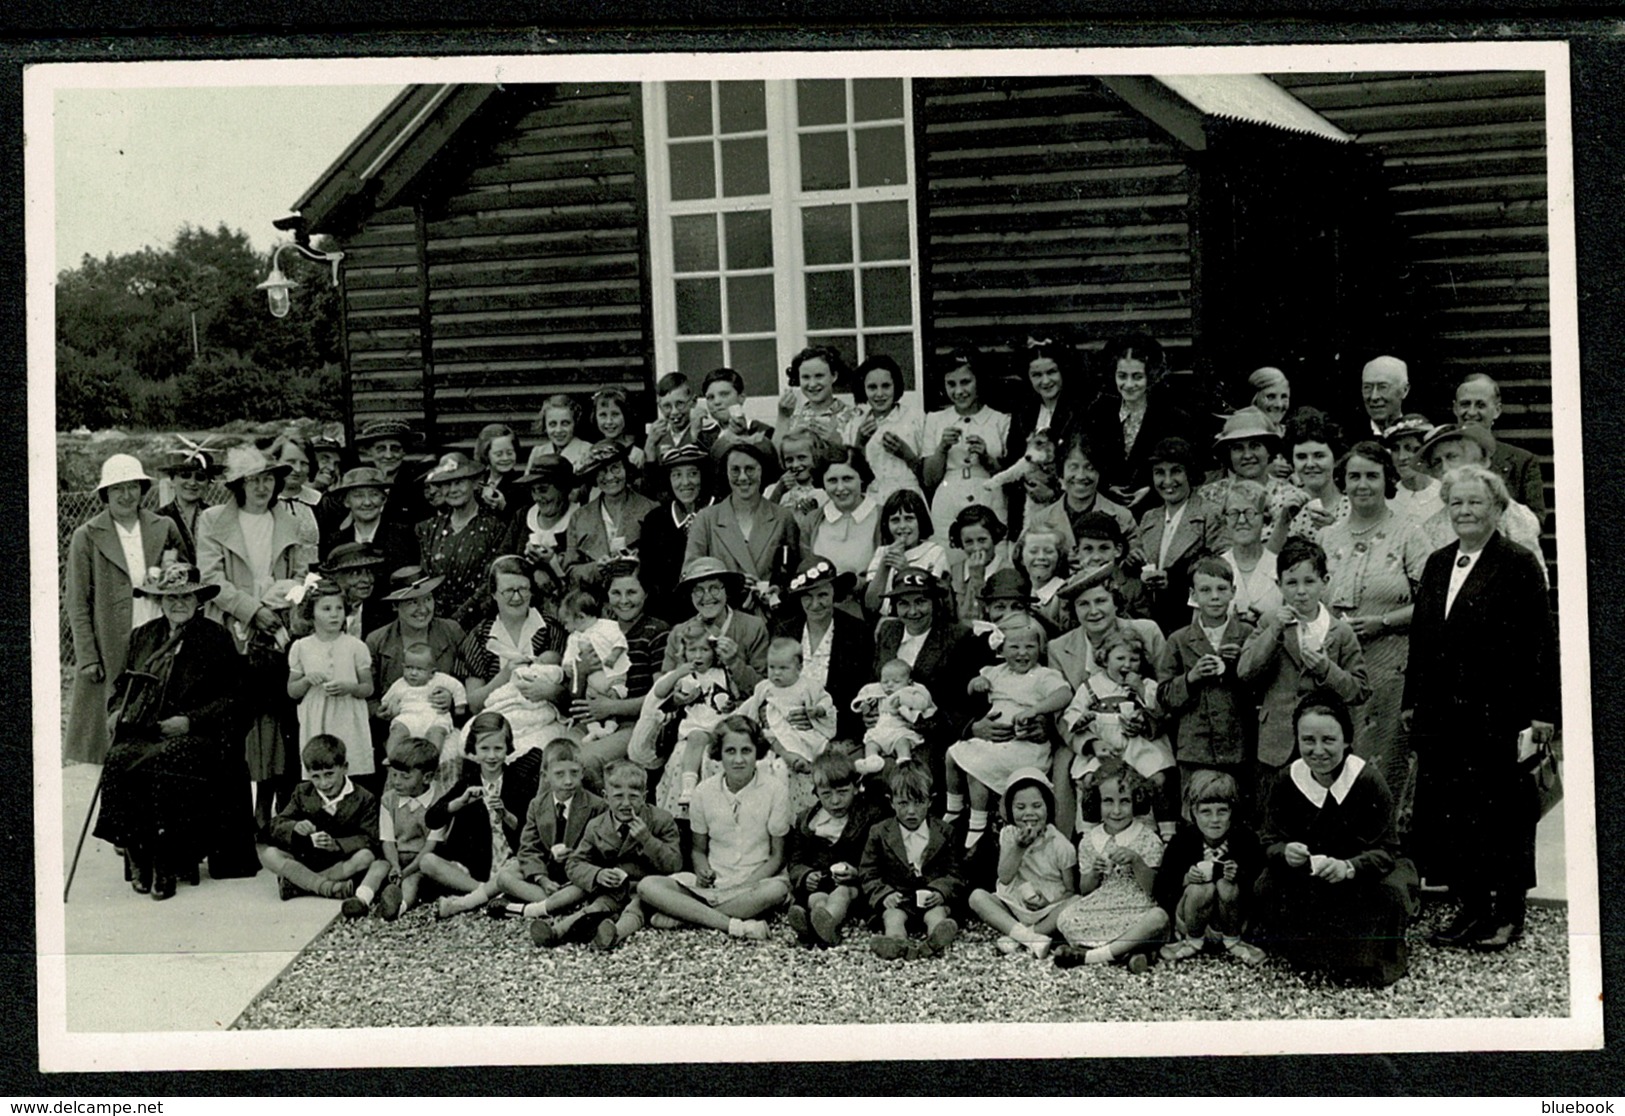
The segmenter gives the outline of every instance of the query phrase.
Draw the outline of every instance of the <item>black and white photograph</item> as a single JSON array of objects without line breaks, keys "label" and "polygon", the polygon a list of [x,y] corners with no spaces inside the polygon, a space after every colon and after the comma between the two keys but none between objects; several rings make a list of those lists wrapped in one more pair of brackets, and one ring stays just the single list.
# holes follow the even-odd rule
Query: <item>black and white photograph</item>
[{"label": "black and white photograph", "polygon": [[28,67],[24,86],[39,1064],[45,1071],[1597,1049],[1603,1040],[1575,227],[1568,46],[1530,42],[59,63]]}]

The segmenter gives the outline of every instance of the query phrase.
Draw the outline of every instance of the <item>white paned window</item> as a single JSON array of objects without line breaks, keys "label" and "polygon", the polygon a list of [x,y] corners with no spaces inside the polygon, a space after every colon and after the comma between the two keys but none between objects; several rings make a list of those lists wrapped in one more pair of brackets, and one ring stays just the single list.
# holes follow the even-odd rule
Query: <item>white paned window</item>
[{"label": "white paned window", "polygon": [[695,384],[714,367],[730,366],[742,374],[755,411],[769,418],[792,356],[809,343],[832,344],[855,365],[869,355],[884,353],[896,359],[913,385],[920,357],[911,104],[908,79],[819,79],[788,81],[707,81],[652,83],[645,86],[656,357],[660,373],[681,369]]}]

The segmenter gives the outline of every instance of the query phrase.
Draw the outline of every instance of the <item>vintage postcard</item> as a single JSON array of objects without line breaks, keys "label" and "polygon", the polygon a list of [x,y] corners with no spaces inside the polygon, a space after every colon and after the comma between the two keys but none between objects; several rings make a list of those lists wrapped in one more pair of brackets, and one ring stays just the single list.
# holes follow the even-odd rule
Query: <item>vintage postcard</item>
[{"label": "vintage postcard", "polygon": [[[1568,48],[1560,41],[1152,48],[588,55],[48,64],[25,73],[39,1061],[45,1071],[281,1067],[1589,1049],[1602,1044],[1574,213]],[[790,860],[846,823],[814,763],[834,739],[874,736],[853,690],[914,674],[944,713],[871,742],[872,843],[829,870]],[[597,865],[584,824],[548,800],[584,772],[617,819],[616,778],[659,786],[636,831],[671,837]],[[768,737],[668,713],[680,665],[758,702]],[[1199,767],[1223,772],[1226,817],[1276,840],[1177,831]],[[917,790],[947,822],[942,876],[927,881],[903,805]],[[1230,672],[1237,718],[1200,723],[1242,762],[1200,752],[1194,690]],[[1512,772],[1518,727],[1532,767],[1555,724],[1564,795],[1542,813],[1533,776]],[[527,688],[553,655],[623,671],[543,701]],[[836,698],[822,736],[772,703],[798,686]],[[1089,716],[1041,719],[1049,677]],[[1023,856],[1053,830],[1053,895]],[[1350,719],[1292,709],[1320,681]],[[1195,876],[1153,883],[1178,848],[1195,848]],[[773,749],[738,777],[727,744]],[[513,747],[478,761],[494,715]],[[862,586],[831,614],[818,582]],[[1200,584],[1234,595],[1205,613]]]}]

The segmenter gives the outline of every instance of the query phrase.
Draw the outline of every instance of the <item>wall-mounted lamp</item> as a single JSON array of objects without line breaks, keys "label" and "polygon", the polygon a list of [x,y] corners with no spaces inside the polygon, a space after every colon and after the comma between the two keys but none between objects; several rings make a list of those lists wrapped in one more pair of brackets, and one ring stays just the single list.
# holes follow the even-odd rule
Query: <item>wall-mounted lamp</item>
[{"label": "wall-mounted lamp", "polygon": [[272,256],[270,274],[255,288],[266,292],[271,315],[279,319],[287,316],[291,307],[290,291],[300,284],[284,275],[279,266],[280,255],[285,249],[292,248],[305,257],[314,261],[327,262],[330,266],[333,286],[337,286],[339,281],[339,267],[345,255],[342,251],[322,252],[297,243],[285,242],[276,247]]}]

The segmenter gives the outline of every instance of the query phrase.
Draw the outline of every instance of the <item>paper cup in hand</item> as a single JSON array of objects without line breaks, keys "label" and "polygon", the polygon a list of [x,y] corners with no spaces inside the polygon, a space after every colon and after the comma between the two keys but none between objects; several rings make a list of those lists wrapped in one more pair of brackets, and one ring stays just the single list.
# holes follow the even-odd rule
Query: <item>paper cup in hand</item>
[{"label": "paper cup in hand", "polygon": [[1203,860],[1195,864],[1194,868],[1200,878],[1205,882],[1210,882],[1214,879],[1216,866],[1215,862]]},{"label": "paper cup in hand", "polygon": [[1130,701],[1124,701],[1119,703],[1118,708],[1118,713],[1121,718],[1131,718],[1136,712],[1136,704]]},{"label": "paper cup in hand", "polygon": [[931,898],[934,894],[933,889],[919,889],[916,893],[915,900],[917,906],[922,908],[931,902]]},{"label": "paper cup in hand", "polygon": [[570,850],[568,846],[562,842],[554,844],[551,848],[551,852],[555,860],[563,860],[568,854]]},{"label": "paper cup in hand", "polygon": [[1321,868],[1330,858],[1326,856],[1318,854],[1311,854],[1309,861],[1311,872],[1317,875]]},{"label": "paper cup in hand", "polygon": [[837,862],[831,866],[830,871],[832,878],[839,880],[848,879],[852,878],[856,873],[852,865],[846,862]]}]

